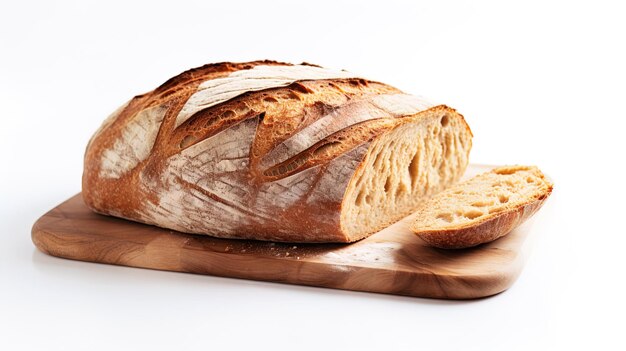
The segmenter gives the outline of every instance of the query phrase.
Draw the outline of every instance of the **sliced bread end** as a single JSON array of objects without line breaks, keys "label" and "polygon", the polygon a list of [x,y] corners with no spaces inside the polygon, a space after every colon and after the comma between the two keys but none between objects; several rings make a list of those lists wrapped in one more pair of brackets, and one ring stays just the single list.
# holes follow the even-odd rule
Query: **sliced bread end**
[{"label": "sliced bread end", "polygon": [[431,245],[439,248],[454,249],[470,247],[495,240],[507,234],[537,212],[551,193],[553,185],[536,166],[507,166],[497,168],[458,184],[434,196],[420,205],[411,228],[418,236]]}]

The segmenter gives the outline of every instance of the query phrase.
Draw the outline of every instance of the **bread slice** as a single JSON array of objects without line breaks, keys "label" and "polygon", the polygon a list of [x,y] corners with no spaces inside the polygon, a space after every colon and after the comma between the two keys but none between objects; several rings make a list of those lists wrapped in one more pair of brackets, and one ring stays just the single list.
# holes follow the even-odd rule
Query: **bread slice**
[{"label": "bread slice", "polygon": [[308,64],[294,65],[270,61],[257,61],[244,63],[217,63],[193,69],[171,79],[153,91],[135,97],[110,116],[87,145],[83,178],[83,198],[88,206],[97,212],[184,232],[231,238],[294,242],[351,242],[361,239],[414,212],[419,202],[457,182],[467,167],[472,135],[462,115],[446,105],[436,105],[385,84],[361,78],[345,71],[332,70]]},{"label": "bread slice", "polygon": [[420,205],[411,229],[421,238],[431,245],[440,248],[453,249],[466,248],[492,241],[507,234],[534,214],[540,208],[551,193],[553,185],[536,166],[507,166],[494,169],[458,184],[436,195]]}]

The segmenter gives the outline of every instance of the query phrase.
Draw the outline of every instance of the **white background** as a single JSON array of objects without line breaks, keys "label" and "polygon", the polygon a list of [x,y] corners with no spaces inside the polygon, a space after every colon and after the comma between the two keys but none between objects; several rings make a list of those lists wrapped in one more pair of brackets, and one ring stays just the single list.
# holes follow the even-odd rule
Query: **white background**
[{"label": "white background", "polygon": [[[626,12],[618,1],[426,2],[252,1],[191,2],[2,1],[0,11],[0,349],[6,350],[269,349],[317,350],[321,348],[359,350],[418,349],[435,350],[624,349],[625,290],[624,286],[625,206],[624,176],[626,77]],[[90,136],[109,113],[130,97],[150,90],[185,69],[210,62],[251,60],[267,58],[293,62],[305,61],[356,72],[453,106],[464,114],[475,135],[471,162],[538,164],[557,183],[552,197],[535,219],[535,245],[527,265],[513,288],[497,296],[477,301],[452,302],[303,287],[91,264],[58,259],[39,253],[30,242],[30,226],[41,214],[80,190],[83,151]]]}]

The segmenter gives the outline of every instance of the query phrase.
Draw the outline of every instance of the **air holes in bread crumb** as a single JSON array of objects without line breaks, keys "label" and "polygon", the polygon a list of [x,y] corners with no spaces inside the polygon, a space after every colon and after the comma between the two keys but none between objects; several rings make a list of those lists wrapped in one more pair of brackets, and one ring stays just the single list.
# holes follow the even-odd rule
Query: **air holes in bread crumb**
[{"label": "air holes in bread crumb", "polygon": [[378,170],[380,167],[380,165],[382,157],[381,158],[382,153],[380,151],[376,156],[375,160],[374,161],[374,168],[375,166]]},{"label": "air holes in bread crumb", "polygon": [[407,188],[405,184],[401,182],[398,186],[396,190],[395,196],[398,197],[402,196],[402,195],[406,194],[407,190]]},{"label": "air holes in bread crumb", "polygon": [[411,183],[412,187],[417,181],[418,176],[419,172],[419,152],[417,152],[413,157],[410,163],[408,168],[410,177],[411,179]]},{"label": "air holes in bread crumb", "polygon": [[265,102],[272,103],[276,103],[279,101],[276,98],[272,97],[266,97],[262,100]]},{"label": "air holes in bread crumb", "polygon": [[289,91],[285,93],[280,95],[280,97],[284,99],[288,99],[301,100],[301,97],[296,93],[292,91]]},{"label": "air holes in bread crumb", "polygon": [[442,127],[446,127],[449,123],[449,119],[448,115],[444,115],[441,119],[440,124],[441,122]]},{"label": "air holes in bread crumb", "polygon": [[244,114],[250,110],[248,106],[244,104],[236,107],[236,112],[241,115]]},{"label": "air holes in bread crumb", "polygon": [[[306,94],[314,92],[306,86],[298,82],[293,82],[289,87],[301,93]],[[288,90],[288,94],[292,94],[295,95],[299,100],[299,96],[297,96],[297,94],[290,90],[289,92]]]},{"label": "air holes in bread crumb", "polygon": [[494,170],[493,172],[497,174],[504,175],[508,175],[513,174],[519,171],[529,170],[528,169],[527,167],[520,167],[514,168],[516,167],[511,167],[509,168],[502,168]]},{"label": "air holes in bread crumb", "polygon": [[449,223],[451,223],[453,220],[453,215],[450,213],[439,213],[436,218],[440,219]]},{"label": "air holes in bread crumb", "polygon": [[389,193],[392,187],[392,182],[391,177],[387,177],[384,187],[385,193]]},{"label": "air holes in bread crumb", "polygon": [[479,217],[483,215],[483,214],[481,211],[477,210],[469,210],[471,211],[467,211],[462,215],[465,217],[469,219],[474,219]]},{"label": "air holes in bread crumb", "polygon": [[446,159],[450,159],[452,155],[453,142],[452,135],[450,134],[446,134],[445,138],[445,142],[443,144],[444,147],[443,148],[444,152],[442,153],[444,154]]},{"label": "air holes in bread crumb", "polygon": [[434,138],[435,137],[438,136],[441,130],[439,126],[435,126],[432,130],[432,134]]},{"label": "air holes in bread crumb", "polygon": [[500,194],[502,195],[499,195],[498,199],[500,203],[507,203],[509,201],[509,197],[506,195]]},{"label": "air holes in bread crumb", "polygon": [[221,113],[220,118],[225,119],[234,117],[237,114],[233,111],[231,110],[227,110]]},{"label": "air holes in bread crumb", "polygon": [[336,147],[340,146],[341,142],[331,142],[318,147],[314,152],[314,156],[319,156],[323,155],[328,156],[332,154],[332,149]]},{"label": "air holes in bread crumb", "polygon": [[490,207],[488,210],[488,214],[497,213],[503,210],[504,207],[502,206],[496,206],[494,207]]},{"label": "air holes in bread crumb", "polygon": [[471,206],[478,207],[483,207],[492,206],[493,204],[493,202],[491,201],[476,201],[471,204]]},{"label": "air holes in bread crumb", "polygon": [[360,206],[363,204],[365,196],[365,194],[363,190],[361,190],[358,194],[355,201],[355,205]]},{"label": "air holes in bread crumb", "polygon": [[196,139],[196,137],[192,135],[188,135],[184,137],[180,143],[180,148],[182,149],[186,148],[192,144]]}]

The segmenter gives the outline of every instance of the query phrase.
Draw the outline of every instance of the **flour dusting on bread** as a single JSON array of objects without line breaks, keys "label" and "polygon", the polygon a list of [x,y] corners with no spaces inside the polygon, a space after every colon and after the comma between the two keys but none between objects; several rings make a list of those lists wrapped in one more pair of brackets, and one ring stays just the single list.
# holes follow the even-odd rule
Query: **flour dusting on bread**
[{"label": "flour dusting on bread", "polygon": [[466,169],[472,135],[462,115],[445,105],[435,105],[422,98],[406,94],[391,86],[361,78],[345,71],[331,70],[306,64],[293,65],[270,61],[212,64],[187,71],[171,79],[153,91],[133,98],[94,135],[86,150],[83,189],[84,202],[95,211],[180,231],[221,237],[294,242],[351,242],[367,236],[409,214],[422,199],[446,188],[458,180]]}]

